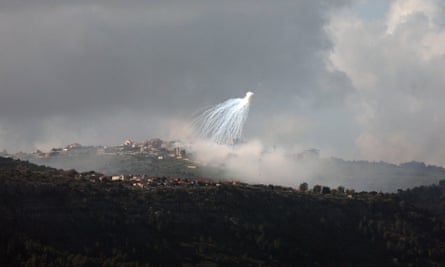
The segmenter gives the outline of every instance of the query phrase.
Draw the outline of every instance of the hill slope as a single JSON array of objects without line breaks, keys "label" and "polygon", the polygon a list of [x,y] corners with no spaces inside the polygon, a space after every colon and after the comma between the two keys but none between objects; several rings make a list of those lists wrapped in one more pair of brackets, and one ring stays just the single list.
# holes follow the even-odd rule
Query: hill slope
[{"label": "hill slope", "polygon": [[445,226],[438,218],[401,200],[396,194],[321,195],[296,192],[287,188],[257,185],[201,184],[182,186],[162,186],[137,189],[127,182],[98,182],[97,174],[57,170],[10,159],[0,158],[0,227],[9,231],[0,231],[0,266],[9,266],[159,266],[406,266],[409,262],[413,266],[444,266],[445,248]]}]

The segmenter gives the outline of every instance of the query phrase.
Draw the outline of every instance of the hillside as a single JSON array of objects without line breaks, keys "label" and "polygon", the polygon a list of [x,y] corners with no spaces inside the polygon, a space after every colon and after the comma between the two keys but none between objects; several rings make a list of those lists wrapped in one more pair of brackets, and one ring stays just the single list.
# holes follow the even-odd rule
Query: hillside
[{"label": "hillside", "polygon": [[418,186],[436,184],[441,180],[445,179],[445,169],[441,167],[428,165],[421,162],[410,162],[399,164],[400,165],[381,162],[355,161],[347,161],[336,158],[330,158],[328,159],[320,159],[316,161],[317,167],[315,169],[312,180],[318,183],[330,186],[342,185],[357,190],[374,191],[395,192],[399,189],[406,189]]},{"label": "hillside", "polygon": [[[200,157],[199,153],[185,145],[172,141],[166,141],[157,138],[139,143],[134,143],[128,139],[123,145],[105,147],[101,146],[82,146],[76,143],[63,148],[53,148],[50,152],[18,153],[10,156],[18,159],[27,160],[36,164],[65,169],[75,169],[79,171],[88,171],[92,170],[109,175],[147,174],[154,176],[189,178],[209,177],[215,180],[230,180],[255,181],[270,182],[257,178],[262,172],[245,174],[239,168],[231,168],[229,162],[237,157],[235,152],[228,155],[226,161],[207,162]],[[286,155],[285,162],[276,162],[283,170],[290,169],[288,165],[304,171],[289,171],[279,179],[271,173],[269,180],[296,187],[304,181],[311,185],[322,184],[334,188],[340,185],[360,191],[395,192],[399,189],[403,189],[434,184],[445,178],[445,169],[441,167],[428,165],[421,162],[410,162],[399,164],[393,164],[382,162],[354,161],[348,161],[336,158],[320,158],[317,152],[310,154],[306,151],[296,155],[292,154]],[[256,160],[243,158],[239,160],[246,161],[246,165],[254,165],[253,169],[263,165],[263,157],[267,157],[269,152],[266,152]],[[281,170],[278,166],[276,172]]]},{"label": "hillside", "polygon": [[211,177],[222,180],[225,176],[224,171],[220,168],[205,166],[193,160],[183,147],[178,143],[174,141],[164,141],[158,138],[154,138],[140,143],[135,143],[130,140],[125,141],[124,144],[113,146],[83,146],[76,143],[69,145],[64,148],[54,148],[49,151],[45,152],[38,150],[33,153],[26,153],[20,152],[13,155],[4,155],[17,159],[25,160],[40,165],[44,165],[64,169],[75,169],[79,171],[88,171],[92,170],[109,175],[148,174],[155,176],[180,177],[185,178]]},{"label": "hillside", "polygon": [[0,228],[9,230],[0,232],[0,266],[235,266],[408,266],[444,266],[445,248],[445,225],[438,217],[425,210],[417,208],[396,194],[363,193],[350,195],[342,194],[317,194],[309,192],[297,192],[293,189],[276,186],[254,185],[235,183],[203,183],[191,181],[182,185],[158,184],[154,186],[139,188],[128,182],[99,181],[100,174],[58,170],[11,159],[0,158]]}]

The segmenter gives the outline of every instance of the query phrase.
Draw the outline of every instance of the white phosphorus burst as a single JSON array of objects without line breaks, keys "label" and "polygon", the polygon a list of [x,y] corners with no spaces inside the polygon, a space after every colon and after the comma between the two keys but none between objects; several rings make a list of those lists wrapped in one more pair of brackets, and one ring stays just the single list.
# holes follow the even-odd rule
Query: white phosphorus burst
[{"label": "white phosphorus burst", "polygon": [[229,99],[224,102],[209,108],[206,110],[195,119],[193,123],[196,130],[198,130],[198,134],[200,138],[207,139],[218,144],[233,144],[240,140],[242,136],[242,131],[248,115],[251,97],[255,93],[248,91],[244,98]]}]

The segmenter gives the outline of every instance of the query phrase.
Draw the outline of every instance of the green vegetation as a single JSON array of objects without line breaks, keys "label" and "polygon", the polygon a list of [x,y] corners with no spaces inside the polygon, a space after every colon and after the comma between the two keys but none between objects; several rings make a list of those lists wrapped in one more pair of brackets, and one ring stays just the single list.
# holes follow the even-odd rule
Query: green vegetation
[{"label": "green vegetation", "polygon": [[192,183],[182,186],[164,186],[136,188],[127,182],[99,182],[100,174],[92,172],[80,173],[38,166],[25,162],[0,157],[0,228],[0,266],[445,266],[445,228],[442,212],[431,213],[413,202],[415,191],[411,189],[410,194],[385,194],[373,192],[345,193],[343,189],[326,191],[323,186],[319,194],[308,191],[301,192],[277,186],[220,183],[216,184]]}]

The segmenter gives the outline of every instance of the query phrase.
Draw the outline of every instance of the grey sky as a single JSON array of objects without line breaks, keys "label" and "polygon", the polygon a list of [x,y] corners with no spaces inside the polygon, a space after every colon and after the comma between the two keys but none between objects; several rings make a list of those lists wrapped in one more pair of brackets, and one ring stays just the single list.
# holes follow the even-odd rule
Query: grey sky
[{"label": "grey sky", "polygon": [[[363,9],[364,1],[184,1],[54,1],[50,0],[16,1],[0,0],[0,147],[11,151],[45,149],[74,142],[85,144],[117,144],[128,138],[139,140],[154,137],[168,138],[181,135],[178,129],[201,107],[216,104],[232,97],[242,97],[248,89],[255,93],[245,133],[246,139],[259,139],[266,144],[320,148],[323,154],[350,158],[381,159],[396,162],[400,160],[424,160],[444,165],[440,152],[431,157],[423,147],[431,145],[419,140],[430,139],[443,144],[439,126],[425,120],[426,109],[412,118],[426,130],[413,133],[404,108],[393,108],[399,97],[414,102],[431,98],[430,108],[439,104],[444,83],[437,67],[443,64],[440,50],[425,62],[403,60],[411,50],[404,51],[406,36],[420,34],[428,27],[430,33],[425,40],[442,37],[444,12],[440,7],[431,24],[423,23],[429,8],[402,19],[412,24],[402,33],[405,24],[397,24],[391,38],[381,39],[390,25],[389,10],[382,10],[382,1],[368,9]],[[385,157],[385,142],[401,131],[405,137],[397,139],[399,150],[390,152],[395,156]],[[427,85],[434,94],[407,95],[405,89],[416,83],[420,86]],[[410,0],[413,4],[404,9],[416,9],[416,5],[438,5],[437,1],[421,2]],[[366,112],[380,113],[373,122],[367,121]],[[399,75],[390,76],[381,68],[382,63]],[[413,142],[418,146],[408,159],[404,149],[411,151]],[[376,84],[365,84],[366,77],[374,77]],[[443,112],[436,109],[435,114],[441,122]],[[390,58],[391,50],[399,53],[398,58]],[[412,44],[414,51],[424,44]],[[388,12],[379,18],[375,12]],[[423,73],[418,80],[413,73]],[[369,145],[372,139],[380,146]]]}]

